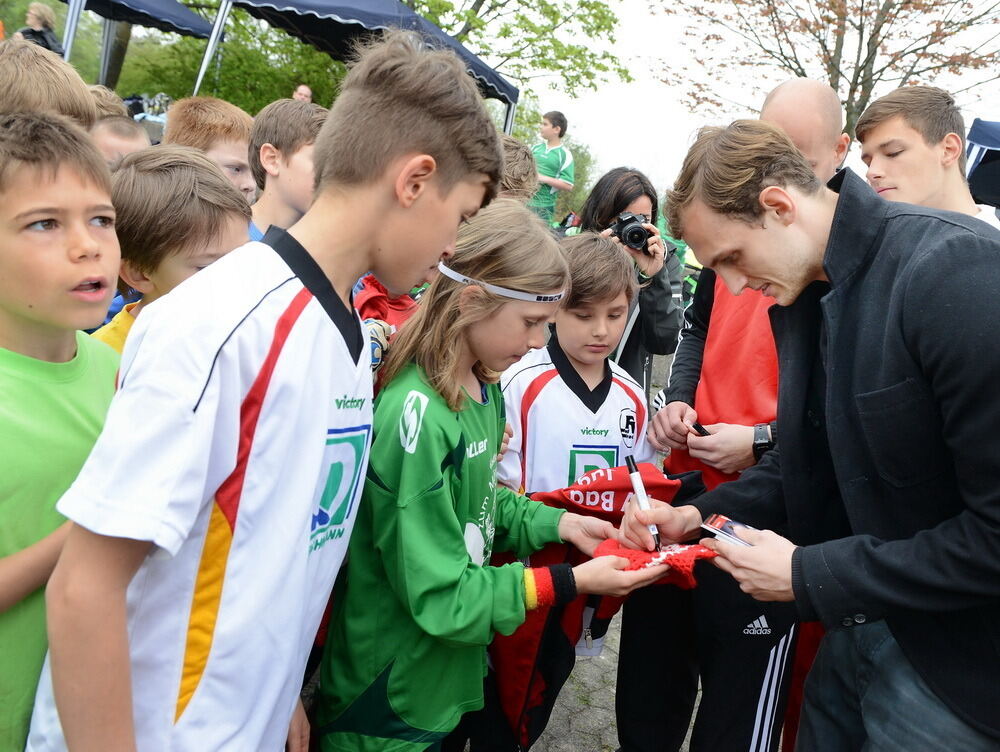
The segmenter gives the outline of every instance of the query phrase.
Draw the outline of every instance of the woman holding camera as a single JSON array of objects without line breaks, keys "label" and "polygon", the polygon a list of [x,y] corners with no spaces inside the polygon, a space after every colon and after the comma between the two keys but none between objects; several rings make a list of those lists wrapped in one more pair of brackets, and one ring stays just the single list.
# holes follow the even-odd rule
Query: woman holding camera
[{"label": "woman holding camera", "polygon": [[610,170],[597,181],[580,212],[582,231],[593,231],[614,238],[633,259],[641,286],[639,294],[633,302],[622,340],[612,358],[642,386],[648,397],[653,354],[671,354],[675,349],[683,315],[681,300],[681,266],[671,245],[668,251],[655,225],[658,212],[658,202],[653,186],[644,174],[635,169],[621,167]]}]

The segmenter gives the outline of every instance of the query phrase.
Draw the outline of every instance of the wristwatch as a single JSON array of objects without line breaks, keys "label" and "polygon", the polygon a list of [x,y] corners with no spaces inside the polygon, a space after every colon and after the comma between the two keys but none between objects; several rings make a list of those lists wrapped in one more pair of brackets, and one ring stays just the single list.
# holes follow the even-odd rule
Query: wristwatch
[{"label": "wristwatch", "polygon": [[759,461],[764,453],[772,449],[775,445],[771,435],[770,424],[766,423],[754,425],[754,432],[752,448],[755,462]]}]

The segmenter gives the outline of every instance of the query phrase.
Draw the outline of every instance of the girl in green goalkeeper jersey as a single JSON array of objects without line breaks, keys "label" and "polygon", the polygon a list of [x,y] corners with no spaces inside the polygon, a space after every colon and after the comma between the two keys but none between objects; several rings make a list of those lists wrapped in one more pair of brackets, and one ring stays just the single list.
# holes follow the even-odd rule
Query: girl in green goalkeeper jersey
[{"label": "girl in green goalkeeper jersey", "polygon": [[555,313],[569,280],[566,265],[556,244],[541,221],[515,201],[500,198],[460,229],[456,252],[442,264],[418,311],[394,341],[385,368],[385,385],[376,403],[371,459],[346,567],[334,591],[334,608],[322,670],[316,720],[323,751],[418,750],[433,748],[456,726],[463,713],[482,707],[487,647],[496,631],[507,635],[523,622],[526,610],[571,599],[577,592],[622,594],[664,575],[664,567],[635,572],[622,571],[626,560],[607,556],[574,567],[525,568],[521,563],[489,567],[492,550],[512,550],[523,556],[551,541],[569,541],[588,554],[615,529],[608,523],[543,506],[496,484],[496,465],[505,426],[503,399],[496,382],[499,373],[544,341],[545,325]]}]

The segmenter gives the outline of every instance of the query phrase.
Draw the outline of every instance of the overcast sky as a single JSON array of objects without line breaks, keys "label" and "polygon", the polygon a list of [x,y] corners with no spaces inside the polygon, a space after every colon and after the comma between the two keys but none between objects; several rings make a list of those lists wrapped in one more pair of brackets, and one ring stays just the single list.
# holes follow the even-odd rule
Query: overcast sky
[{"label": "overcast sky", "polygon": [[[626,165],[645,171],[660,193],[670,184],[678,171],[694,132],[700,125],[715,124],[739,116],[754,117],[762,96],[754,93],[748,84],[747,90],[724,93],[736,103],[723,119],[691,114],[682,102],[683,94],[660,82],[653,71],[659,69],[663,61],[677,60],[685,54],[681,42],[683,25],[677,17],[650,12],[647,0],[610,0],[613,7],[617,6],[621,21],[613,51],[628,68],[635,80],[627,84],[619,82],[601,85],[596,92],[586,92],[574,100],[557,90],[550,90],[540,80],[534,84],[542,111],[554,109],[563,111],[569,120],[569,132],[588,145],[598,161],[599,174],[616,166]],[[995,82],[960,97],[967,128],[975,117],[1000,121],[1000,83]],[[856,169],[863,168],[853,148],[848,164]],[[774,86],[785,78],[780,74],[775,74]],[[747,109],[742,111],[737,104],[744,104]],[[938,83],[947,88],[943,80]]]}]

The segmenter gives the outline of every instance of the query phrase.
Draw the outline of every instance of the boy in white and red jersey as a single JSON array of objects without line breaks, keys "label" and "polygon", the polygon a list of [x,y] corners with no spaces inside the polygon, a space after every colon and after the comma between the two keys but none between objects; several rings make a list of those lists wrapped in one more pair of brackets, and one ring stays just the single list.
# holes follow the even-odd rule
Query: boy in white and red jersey
[{"label": "boy in white and red jersey", "polygon": [[639,461],[649,461],[653,452],[646,440],[648,412],[642,387],[609,359],[625,329],[629,303],[636,293],[635,273],[630,273],[627,256],[614,241],[589,232],[561,240],[571,271],[571,293],[555,317],[555,331],[547,346],[529,353],[504,373],[500,381],[513,434],[507,451],[498,468],[498,481],[524,493],[545,492],[571,485],[590,470],[621,466],[629,453]]},{"label": "boy in white and red jersey", "polygon": [[[37,694],[27,750],[281,750],[307,750],[308,730],[298,699],[307,658],[354,525],[371,441],[372,391],[368,336],[350,301],[354,281],[369,269],[396,295],[424,281],[453,248],[458,227],[494,195],[502,164],[498,139],[475,85],[452,52],[430,50],[412,33],[393,32],[360,55],[315,143],[316,197],[310,209],[289,229],[271,228],[261,241],[243,245],[149,306],[131,330],[122,359],[120,385],[103,432],[79,477],[56,507],[74,522],[47,590],[50,654]],[[401,134],[391,123],[403,107],[411,127]]]}]

